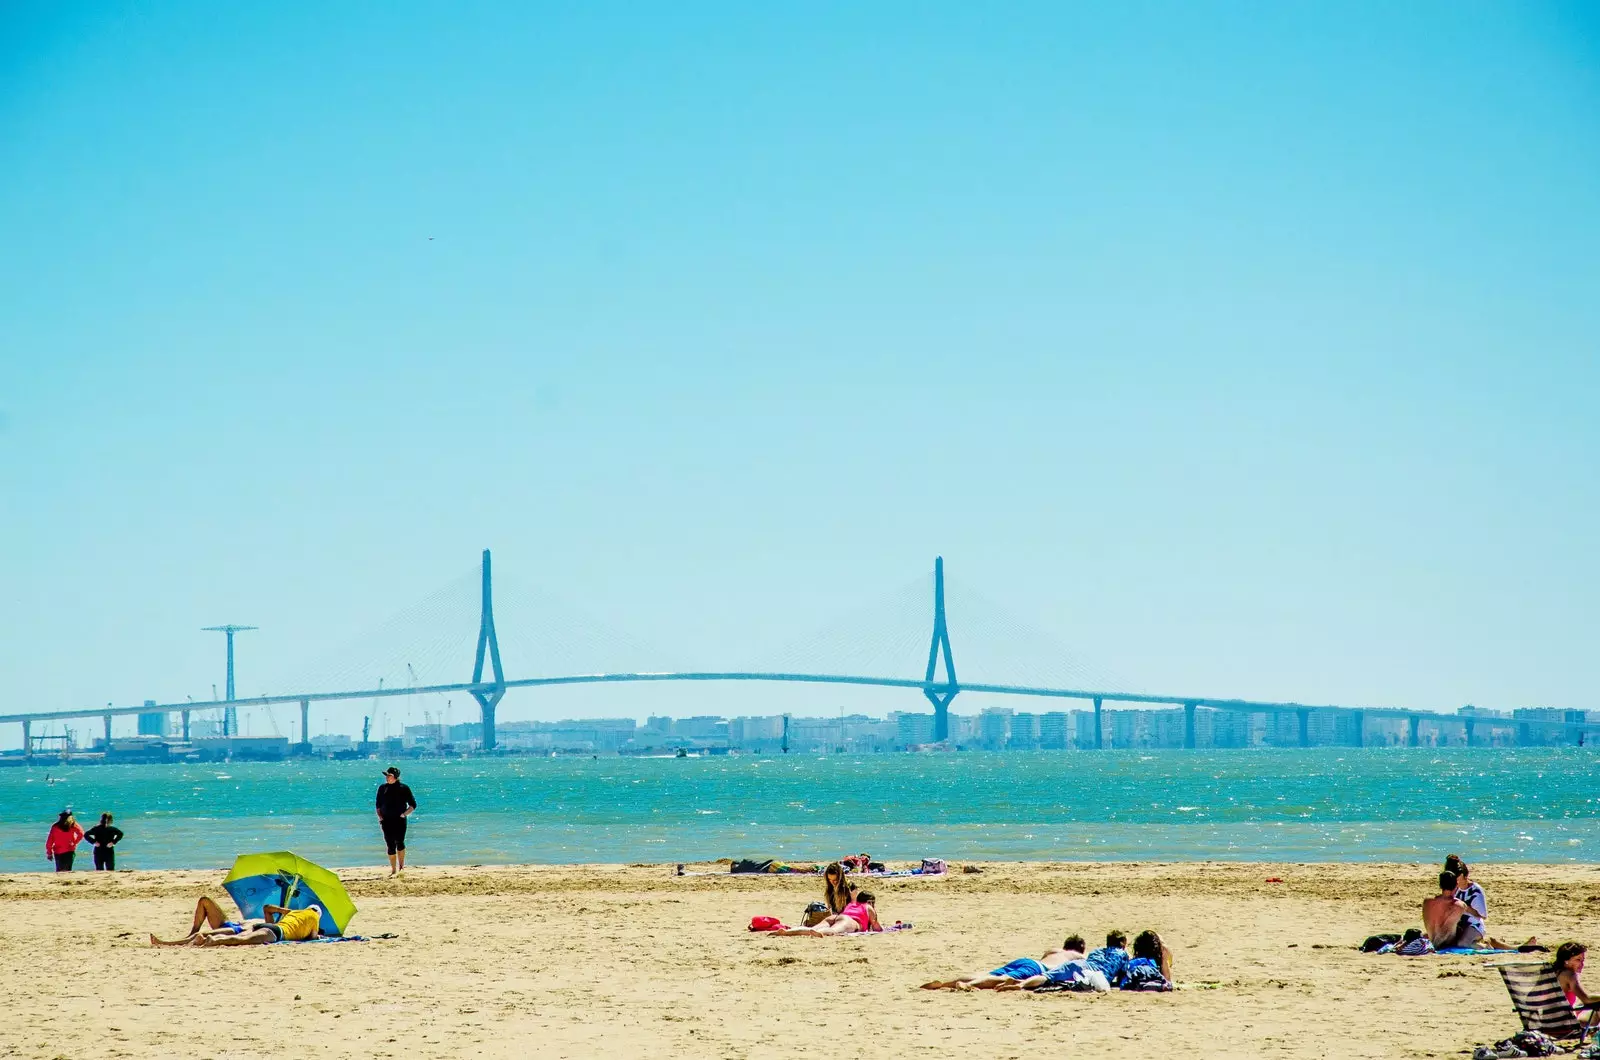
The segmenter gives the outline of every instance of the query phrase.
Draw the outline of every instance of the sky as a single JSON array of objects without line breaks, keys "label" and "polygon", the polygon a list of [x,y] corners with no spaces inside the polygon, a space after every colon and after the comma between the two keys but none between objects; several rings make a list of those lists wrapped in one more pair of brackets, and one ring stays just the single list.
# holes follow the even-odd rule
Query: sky
[{"label": "sky", "polygon": [[[671,667],[773,657],[927,577],[933,560],[1087,668],[1152,692],[1443,709],[1546,705],[1597,709],[1600,488],[1600,17],[1585,3],[1258,5],[1224,3],[812,4],[106,4],[8,3],[0,28],[0,713],[205,698],[224,680],[219,622],[260,626],[239,638],[238,694],[285,691],[330,656],[362,674],[422,637],[464,640],[458,673],[432,662],[422,680],[466,680],[476,626],[471,579],[484,547],[503,578],[646,643]],[[500,718],[926,708],[917,693],[658,686],[510,695]],[[570,666],[533,619],[503,632],[511,677]],[[1005,655],[1003,627],[966,628],[952,598],[955,658]],[[312,727],[354,731],[367,703],[329,707]],[[413,628],[373,649],[373,631],[409,612]],[[415,609],[452,585],[450,614]],[[620,639],[595,658],[629,669]]]}]

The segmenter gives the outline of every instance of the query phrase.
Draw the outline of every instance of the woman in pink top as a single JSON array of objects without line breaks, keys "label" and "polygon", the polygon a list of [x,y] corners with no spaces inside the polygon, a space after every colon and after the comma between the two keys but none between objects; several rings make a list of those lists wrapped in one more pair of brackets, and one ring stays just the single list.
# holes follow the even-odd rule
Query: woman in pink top
[{"label": "woman in pink top", "polygon": [[77,845],[83,840],[84,832],[68,809],[61,812],[58,821],[48,830],[45,848],[46,858],[54,861],[56,872],[71,871]]},{"label": "woman in pink top", "polygon": [[1586,948],[1582,943],[1568,941],[1557,948],[1552,965],[1557,975],[1557,982],[1581,1022],[1586,1026],[1593,1026],[1600,1018],[1600,1011],[1589,1008],[1594,1002],[1583,988],[1580,978],[1586,959]]},{"label": "woman in pink top", "polygon": [[840,913],[829,916],[814,927],[788,928],[775,933],[779,935],[829,936],[858,932],[883,930],[875,908],[875,897],[867,892],[860,892]]}]

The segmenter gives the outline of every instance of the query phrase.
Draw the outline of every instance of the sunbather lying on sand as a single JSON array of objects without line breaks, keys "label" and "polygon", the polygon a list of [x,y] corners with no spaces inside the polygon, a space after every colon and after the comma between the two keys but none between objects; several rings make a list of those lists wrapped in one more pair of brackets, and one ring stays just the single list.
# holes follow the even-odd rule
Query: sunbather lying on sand
[{"label": "sunbather lying on sand", "polygon": [[856,932],[883,931],[875,906],[875,896],[868,892],[858,892],[841,913],[830,915],[813,927],[786,928],[773,933],[782,936],[813,936],[818,937],[840,935]]},{"label": "sunbather lying on sand", "polygon": [[1039,959],[1025,957],[1015,959],[992,971],[947,981],[934,981],[922,984],[921,989],[942,989],[968,990],[981,989],[1018,989],[1022,983],[1036,981],[1042,985],[1054,969],[1084,958],[1085,943],[1080,936],[1075,935],[1068,938],[1059,949],[1048,951]]},{"label": "sunbather lying on sand", "polygon": [[320,934],[321,908],[314,905],[298,911],[270,904],[264,906],[265,919],[247,919],[237,922],[228,921],[220,906],[210,898],[202,897],[197,903],[190,934],[180,940],[164,941],[151,934],[151,946],[225,946],[258,945],[315,938]]}]

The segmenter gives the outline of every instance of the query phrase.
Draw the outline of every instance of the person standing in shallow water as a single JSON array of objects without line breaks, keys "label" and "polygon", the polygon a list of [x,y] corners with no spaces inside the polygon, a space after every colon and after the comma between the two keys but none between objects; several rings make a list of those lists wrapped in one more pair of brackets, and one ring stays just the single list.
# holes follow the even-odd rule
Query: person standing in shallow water
[{"label": "person standing in shallow water", "polygon": [[376,799],[376,810],[387,848],[392,878],[404,869],[405,860],[407,817],[416,809],[416,802],[409,786],[401,782],[399,769],[391,766],[385,771],[384,780],[378,787]]},{"label": "person standing in shallow water", "polygon": [[99,823],[85,833],[84,837],[93,844],[94,865],[96,870],[115,871],[115,846],[123,837],[125,833],[112,825],[113,815],[107,811],[101,815]]}]

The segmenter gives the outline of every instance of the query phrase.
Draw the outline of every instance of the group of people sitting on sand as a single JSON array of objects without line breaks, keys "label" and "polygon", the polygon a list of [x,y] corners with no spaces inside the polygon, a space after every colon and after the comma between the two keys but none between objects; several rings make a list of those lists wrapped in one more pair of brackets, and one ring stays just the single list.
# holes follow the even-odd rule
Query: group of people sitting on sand
[{"label": "group of people sitting on sand", "polygon": [[988,972],[946,981],[934,981],[922,984],[922,989],[1073,990],[1105,992],[1113,989],[1151,991],[1172,990],[1172,953],[1154,930],[1144,930],[1134,940],[1130,954],[1126,934],[1116,929],[1107,934],[1104,947],[1088,951],[1083,937],[1070,935],[1059,948],[1048,951],[1040,958],[1020,957]]},{"label": "group of people sitting on sand", "polygon": [[876,897],[869,892],[863,891],[848,879],[847,870],[839,861],[827,865],[823,871],[824,885],[823,899],[808,906],[801,927],[781,927],[773,933],[782,936],[804,936],[823,937],[853,933],[884,930],[875,907]]},{"label": "group of people sitting on sand", "polygon": [[162,940],[153,934],[149,938],[152,946],[229,946],[260,945],[288,941],[304,941],[319,937],[322,909],[313,904],[303,909],[293,909],[271,904],[264,905],[264,918],[247,918],[240,921],[229,921],[221,906],[210,897],[201,897],[197,903],[189,933],[179,940]]},{"label": "group of people sitting on sand", "polygon": [[1529,938],[1525,943],[1508,943],[1489,935],[1487,927],[1487,901],[1483,889],[1471,879],[1470,867],[1455,853],[1446,858],[1443,871],[1439,875],[1439,893],[1425,900],[1422,905],[1423,929],[1435,950],[1484,948],[1500,950],[1529,949],[1539,946],[1536,938]]}]

